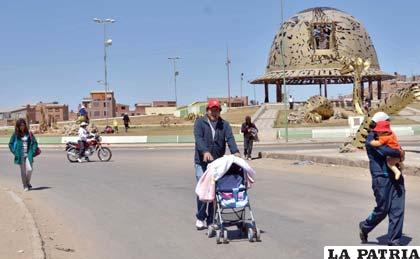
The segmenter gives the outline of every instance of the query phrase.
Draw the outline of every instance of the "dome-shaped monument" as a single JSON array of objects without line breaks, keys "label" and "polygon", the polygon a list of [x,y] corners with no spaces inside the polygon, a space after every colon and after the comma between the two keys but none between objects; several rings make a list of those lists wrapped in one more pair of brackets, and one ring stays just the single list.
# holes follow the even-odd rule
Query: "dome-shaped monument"
[{"label": "dome-shaped monument", "polygon": [[[266,84],[266,102],[268,102],[268,84],[277,84],[277,101],[281,103],[281,86],[283,78],[283,67],[285,72],[286,84],[291,85],[298,85],[319,84],[321,93],[321,86],[325,84],[325,97],[327,84],[344,84],[353,83],[353,73],[342,74],[343,58],[355,58],[370,59],[370,67],[362,75],[362,82],[369,82],[370,95],[372,95],[372,81],[378,81],[378,92],[380,92],[380,81],[390,79],[394,76],[381,71],[374,46],[369,35],[361,23],[352,16],[335,8],[322,7],[308,9],[298,13],[282,24],[280,29],[274,38],[269,56],[265,74],[252,81],[253,84]],[[282,56],[282,48],[284,52],[284,62]]]}]

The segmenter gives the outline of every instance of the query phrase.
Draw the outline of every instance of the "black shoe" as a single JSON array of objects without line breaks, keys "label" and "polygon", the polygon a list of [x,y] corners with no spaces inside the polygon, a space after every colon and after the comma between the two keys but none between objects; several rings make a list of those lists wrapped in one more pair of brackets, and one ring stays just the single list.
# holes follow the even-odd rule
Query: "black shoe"
[{"label": "black shoe", "polygon": [[363,221],[359,223],[359,236],[362,244],[364,244],[368,242],[368,234],[364,233],[363,228],[363,224],[364,222]]},{"label": "black shoe", "polygon": [[28,189],[31,190],[32,189],[32,185],[28,184]]}]

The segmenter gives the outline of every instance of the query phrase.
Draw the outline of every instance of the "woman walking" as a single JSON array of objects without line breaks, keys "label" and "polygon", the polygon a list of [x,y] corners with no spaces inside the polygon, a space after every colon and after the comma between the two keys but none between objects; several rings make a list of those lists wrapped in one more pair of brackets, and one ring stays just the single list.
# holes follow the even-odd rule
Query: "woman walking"
[{"label": "woman walking", "polygon": [[253,144],[254,140],[258,141],[258,135],[257,137],[258,130],[254,123],[251,122],[251,118],[250,116],[246,116],[245,118],[245,122],[242,124],[241,131],[243,133],[244,137],[244,153],[245,159],[251,160],[252,158],[252,154]]},{"label": "woman walking", "polygon": [[20,166],[22,182],[24,191],[29,191],[32,187],[31,182],[30,184],[33,168],[33,157],[39,154],[38,144],[36,139],[32,133],[28,129],[27,122],[23,119],[18,119],[16,123],[15,130],[14,134],[10,137],[9,146],[10,151],[14,154],[14,163]]}]

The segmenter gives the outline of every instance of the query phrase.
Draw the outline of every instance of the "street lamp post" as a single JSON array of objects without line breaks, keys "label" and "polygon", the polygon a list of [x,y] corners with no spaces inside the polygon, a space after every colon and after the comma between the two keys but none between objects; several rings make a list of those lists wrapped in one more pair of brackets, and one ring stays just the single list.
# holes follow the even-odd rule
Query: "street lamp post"
[{"label": "street lamp post", "polygon": [[243,87],[242,89],[244,73],[241,73],[240,82],[240,91],[241,101],[243,97],[243,90],[242,92]]},{"label": "street lamp post", "polygon": [[105,95],[106,115],[106,126],[108,126],[109,108],[108,91],[109,93],[108,85],[108,81],[107,60],[107,47],[108,47],[112,45],[112,39],[107,39],[106,29],[106,25],[109,23],[115,23],[115,19],[104,19],[94,18],[93,21],[99,24],[103,24],[103,34],[104,54],[104,79]]},{"label": "street lamp post", "polygon": [[175,95],[175,99],[176,105],[178,105],[177,98],[177,77],[179,74],[179,73],[176,68],[176,61],[182,58],[175,56],[177,57],[169,57],[168,59],[172,61],[174,73],[174,85]]},{"label": "street lamp post", "polygon": [[229,55],[229,50],[227,46],[227,50],[226,63],[225,63],[227,67],[227,76],[228,92],[228,106],[230,109],[231,105],[230,84],[230,67],[231,61]]},{"label": "street lamp post", "polygon": [[[286,74],[285,69],[286,65],[285,64],[285,57],[284,50],[285,52],[285,47],[284,32],[282,35],[281,46],[281,50],[280,48],[281,53],[282,65],[282,75],[284,90],[284,94],[285,116],[285,139],[287,144],[289,140],[288,131],[289,124],[288,126],[288,98],[287,94],[288,94],[286,82]],[[284,8],[284,4],[283,0],[281,0],[281,21],[283,30],[285,28],[284,23],[284,13],[283,15]]]}]

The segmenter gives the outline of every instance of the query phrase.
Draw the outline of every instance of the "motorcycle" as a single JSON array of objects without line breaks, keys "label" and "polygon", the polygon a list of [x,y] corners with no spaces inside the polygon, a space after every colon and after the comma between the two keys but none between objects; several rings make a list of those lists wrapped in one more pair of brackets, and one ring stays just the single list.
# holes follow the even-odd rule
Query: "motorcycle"
[{"label": "motorcycle", "polygon": [[[101,137],[97,134],[92,134],[88,140],[85,149],[85,156],[88,157],[92,156],[97,151],[97,155],[100,161],[106,162],[110,160],[112,156],[112,153],[110,149],[106,147],[103,147],[101,141],[102,141],[102,137]],[[71,163],[78,162],[79,155],[80,149],[78,142],[74,142],[70,141],[66,143],[66,147],[65,149],[67,153],[67,158]]]}]

